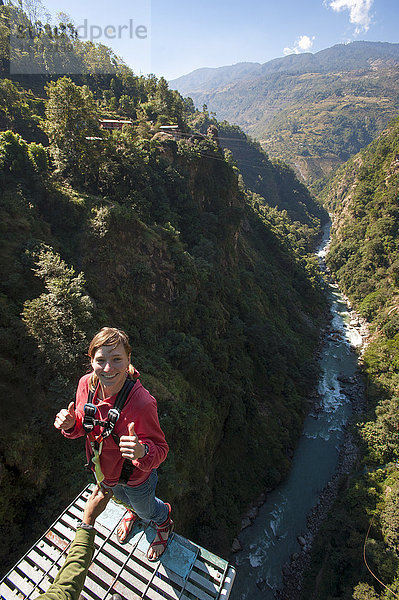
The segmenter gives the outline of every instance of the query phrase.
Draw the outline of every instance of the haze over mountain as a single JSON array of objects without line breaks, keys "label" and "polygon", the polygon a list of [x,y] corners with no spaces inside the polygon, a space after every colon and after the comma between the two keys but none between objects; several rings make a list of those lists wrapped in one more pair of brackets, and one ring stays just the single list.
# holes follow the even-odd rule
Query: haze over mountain
[{"label": "haze over mountain", "polygon": [[207,105],[209,110],[216,113],[217,118],[237,124],[252,136],[257,138],[271,156],[282,158],[291,164],[304,179],[311,182],[330,173],[333,169],[373,140],[399,110],[399,44],[372,42],[355,42],[345,45],[337,45],[314,54],[294,54],[264,63],[241,63],[216,69],[200,69],[170,82],[171,87],[192,98],[197,106]]}]

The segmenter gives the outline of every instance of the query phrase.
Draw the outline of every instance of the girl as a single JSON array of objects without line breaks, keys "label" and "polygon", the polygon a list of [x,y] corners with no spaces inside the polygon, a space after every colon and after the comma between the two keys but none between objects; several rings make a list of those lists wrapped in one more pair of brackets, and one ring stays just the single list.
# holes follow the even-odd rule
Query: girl
[{"label": "girl", "polygon": [[[54,425],[66,437],[74,439],[88,433],[86,441],[86,452],[99,484],[112,488],[115,498],[133,509],[126,512],[117,529],[117,536],[120,543],[125,543],[137,517],[153,520],[157,533],[147,552],[148,559],[155,562],[164,551],[174,524],[170,517],[171,507],[155,496],[157,477],[157,467],[167,458],[168,446],[159,424],[156,401],[138,380],[139,374],[130,363],[131,349],[126,333],[116,328],[104,327],[94,337],[89,346],[88,354],[91,360],[92,372],[82,377],[79,382],[76,394],[76,403],[72,402],[57,414]],[[119,416],[112,409],[119,406],[117,399],[119,393],[127,395]]]}]

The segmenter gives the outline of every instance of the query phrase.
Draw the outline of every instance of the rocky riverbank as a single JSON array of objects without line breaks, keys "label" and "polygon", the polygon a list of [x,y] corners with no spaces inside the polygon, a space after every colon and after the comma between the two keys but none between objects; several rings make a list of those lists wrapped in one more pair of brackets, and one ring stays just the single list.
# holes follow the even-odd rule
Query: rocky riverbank
[{"label": "rocky riverbank", "polygon": [[[341,482],[353,469],[358,457],[358,449],[348,426],[347,427],[340,451],[337,468],[332,478],[321,492],[317,502],[307,518],[307,528],[302,534],[298,535],[298,551],[291,555],[290,560],[282,567],[283,583],[282,588],[275,592],[275,597],[281,600],[298,600],[301,591],[304,572],[310,563],[312,543],[322,523],[326,518],[336,499]],[[356,372],[353,376],[338,376],[342,391],[351,402],[353,415],[359,414],[364,411],[364,386],[360,372]],[[351,347],[353,351],[359,358],[369,339],[368,323],[350,308],[349,312],[350,318],[349,329],[352,337],[356,338],[356,348]],[[262,494],[248,509],[242,519],[241,529],[251,526],[256,518],[260,506],[266,501],[266,494]],[[346,337],[349,330],[335,329],[331,320],[323,332],[321,340],[326,341],[341,341],[347,344]],[[316,389],[309,395],[310,413],[317,418],[318,412],[322,410],[321,398]],[[266,580],[260,577],[256,586],[262,591],[270,588]],[[233,543],[232,552],[236,553],[243,549],[237,535]]]},{"label": "rocky riverbank", "polygon": [[[300,552],[294,553],[291,558],[283,567],[283,587],[274,594],[278,600],[297,600],[301,592],[304,572],[310,564],[312,543],[314,538],[336,499],[341,481],[346,476],[350,474],[356,462],[359,452],[356,444],[348,428],[340,451],[337,468],[333,477],[321,492],[318,502],[307,518],[307,530],[303,535],[298,537],[298,542],[301,548]],[[338,378],[343,387],[343,391],[351,401],[352,409],[354,415],[362,413],[365,408],[365,402],[364,383],[359,371],[355,376],[348,378],[342,376]],[[343,296],[348,308],[350,318],[349,327],[358,333],[360,342],[356,349],[360,357],[369,343],[370,337],[368,322],[354,310],[348,298]],[[338,341],[342,339],[342,332],[331,328],[325,334],[331,339]]]}]

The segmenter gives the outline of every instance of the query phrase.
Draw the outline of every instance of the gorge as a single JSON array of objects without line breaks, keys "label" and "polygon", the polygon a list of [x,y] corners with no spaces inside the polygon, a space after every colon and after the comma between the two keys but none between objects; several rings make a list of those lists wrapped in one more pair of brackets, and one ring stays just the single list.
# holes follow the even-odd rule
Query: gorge
[{"label": "gorge", "polygon": [[[269,493],[255,520],[239,534],[239,539],[243,549],[236,554],[237,575],[231,598],[235,600],[264,599],[280,598],[286,600],[294,600],[299,597],[304,569],[307,565],[314,535],[331,507],[336,496],[340,476],[349,473],[357,456],[357,451],[347,427],[352,412],[360,413],[364,406],[364,393],[358,370],[358,353],[364,341],[358,329],[353,326],[346,301],[335,285],[327,278],[327,291],[331,314],[331,322],[322,336],[319,358],[321,374],[316,397],[304,424],[304,429],[295,451],[291,468],[285,481]],[[329,239],[328,227],[318,254],[325,270],[324,258]]]},{"label": "gorge", "polygon": [[[106,323],[126,329],[133,343],[133,363],[141,373],[142,383],[157,397],[160,421],[172,448],[160,474],[160,494],[171,502],[179,532],[225,557],[250,502],[268,492],[255,523],[242,531],[234,599],[269,597],[284,584],[280,598],[294,598],[302,586],[302,600],[392,600],[365,569],[362,552],[368,527],[367,550],[371,566],[391,588],[399,590],[399,476],[398,472],[399,274],[399,120],[388,120],[397,113],[397,44],[371,46],[360,44],[331,49],[315,59],[308,56],[280,60],[265,68],[275,94],[286,83],[294,101],[295,120],[281,110],[270,142],[273,158],[238,126],[216,118],[211,103],[201,108],[169,87],[164,77],[136,75],[109,52],[98,53],[70,35],[81,69],[79,76],[12,76],[6,71],[10,15],[23,9],[12,4],[1,5],[0,202],[1,215],[0,290],[0,386],[4,400],[0,405],[0,523],[3,539],[0,555],[2,574],[87,483],[80,442],[66,445],[53,427],[54,414],[72,400],[78,378],[87,368],[87,340]],[[339,290],[329,282],[327,299],[315,250],[330,212],[332,220],[331,243],[326,261],[332,277],[358,314],[370,324],[370,342],[362,355],[361,368],[365,403],[351,343],[360,345]],[[280,156],[290,160],[300,155],[302,182]],[[104,119],[120,124],[114,132],[101,128]],[[99,64],[115,71],[100,76],[94,67]],[[246,99],[258,89],[243,87]],[[294,72],[300,61],[306,72]],[[56,30],[53,41],[66,34]],[[356,470],[347,473],[356,458]]]}]

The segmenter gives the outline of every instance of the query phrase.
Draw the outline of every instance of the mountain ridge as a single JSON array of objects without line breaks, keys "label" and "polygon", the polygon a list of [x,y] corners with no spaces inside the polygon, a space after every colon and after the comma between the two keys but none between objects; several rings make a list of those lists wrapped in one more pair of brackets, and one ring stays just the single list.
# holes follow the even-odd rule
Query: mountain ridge
[{"label": "mountain ridge", "polygon": [[[230,65],[215,67],[202,67],[168,82],[171,87],[176,87],[180,93],[184,94],[190,90],[190,78],[195,74],[209,75],[201,80],[205,82],[215,82],[218,74],[222,74],[222,80],[229,72],[234,74],[232,81],[237,80],[243,71],[240,67],[245,64],[247,73],[263,75],[275,72],[295,72],[300,67],[311,68],[317,72],[328,72],[332,65],[328,66],[328,61],[338,53],[341,58],[341,63],[334,63],[334,68],[342,67],[342,57],[346,58],[348,67],[363,68],[371,67],[364,59],[364,49],[369,48],[374,50],[376,59],[387,56],[386,50],[391,50],[393,57],[399,61],[399,43],[356,41],[349,44],[338,44],[314,53],[291,54],[283,57],[278,57],[264,63],[252,62],[241,62]],[[346,49],[355,50],[350,57]],[[208,90],[213,88],[205,87],[202,91]],[[363,58],[363,62],[359,65],[359,60]]]},{"label": "mountain ridge", "polygon": [[202,67],[195,70],[188,74],[175,79],[168,81],[169,85],[173,84],[178,81],[184,81],[191,78],[189,77],[196,74],[196,81],[201,82],[209,82],[210,80],[217,79],[216,75],[222,71],[224,76],[228,74],[232,74],[238,71],[233,80],[237,79],[244,70],[238,70],[237,68],[245,64],[248,72],[252,72],[262,65],[259,63],[244,62],[240,62],[230,66],[223,66],[215,68],[209,67]]},{"label": "mountain ridge", "polygon": [[[294,168],[298,176],[310,184],[315,184],[373,140],[399,112],[399,45],[385,42],[353,42],[346,45],[340,44],[314,54],[306,53],[275,59],[252,69],[246,65],[246,74],[240,78],[233,67],[220,68],[217,72],[206,71],[207,81],[203,81],[201,90],[190,91],[188,75],[183,81],[175,80],[170,83],[184,95],[190,95],[197,106],[205,105],[220,120],[239,125],[247,134],[256,138],[271,157],[282,159]],[[215,86],[217,76],[221,84]],[[229,81],[225,78],[232,73]],[[201,85],[199,79],[195,85]]]}]

